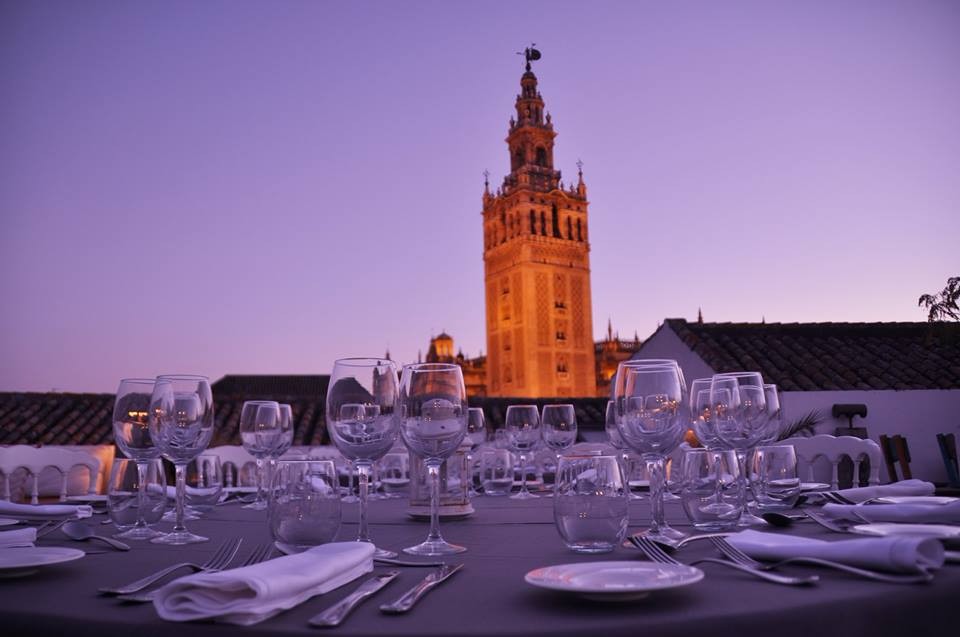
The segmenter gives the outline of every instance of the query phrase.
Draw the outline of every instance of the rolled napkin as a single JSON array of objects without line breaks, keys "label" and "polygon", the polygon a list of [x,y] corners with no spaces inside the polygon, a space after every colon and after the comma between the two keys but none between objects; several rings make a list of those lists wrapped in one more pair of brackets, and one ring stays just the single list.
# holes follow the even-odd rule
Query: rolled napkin
[{"label": "rolled napkin", "polygon": [[725,538],[733,545],[756,560],[777,561],[788,558],[805,557],[824,559],[864,568],[896,572],[915,573],[942,566],[944,562],[944,547],[937,539],[912,536],[898,536],[827,541],[784,534],[776,534],[745,530]]},{"label": "rolled napkin", "polygon": [[279,612],[293,607],[314,596],[337,588],[373,570],[374,545],[366,542],[340,542],[321,545],[300,553],[281,557],[250,566],[217,572],[204,572],[180,578],[168,584],[158,591],[153,603],[161,618],[172,621],[185,621],[215,618],[225,622],[243,625],[250,625],[268,618]]},{"label": "rolled napkin", "polygon": [[[935,488],[932,483],[916,479],[911,479],[884,485],[862,487],[839,490],[835,492],[855,503],[861,502],[880,497],[909,496],[929,496],[934,494]],[[811,492],[808,496],[813,497],[818,494]]]},{"label": "rolled napkin", "polygon": [[36,540],[36,528],[24,528],[15,530],[0,532],[0,549],[7,548],[33,547]]},{"label": "rolled napkin", "polygon": [[822,511],[831,518],[861,522],[892,522],[922,524],[951,524],[960,525],[960,500],[947,504],[883,504],[851,505],[825,504]]},{"label": "rolled napkin", "polygon": [[91,517],[93,509],[88,505],[35,505],[14,503],[0,500],[0,517],[11,518],[21,520],[30,520],[39,521],[69,519],[81,519]]}]

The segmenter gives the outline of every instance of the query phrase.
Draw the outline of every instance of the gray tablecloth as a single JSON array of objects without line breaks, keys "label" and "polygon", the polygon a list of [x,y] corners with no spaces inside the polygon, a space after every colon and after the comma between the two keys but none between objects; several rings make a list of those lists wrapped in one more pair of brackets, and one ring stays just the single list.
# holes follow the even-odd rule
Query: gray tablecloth
[{"label": "gray tablecloth", "polygon": [[[376,606],[391,601],[426,575],[427,569],[406,567],[393,583],[355,611],[336,631],[345,635],[485,635],[510,636],[661,635],[665,636],[769,634],[784,637],[815,634],[870,635],[932,634],[957,628],[955,603],[960,592],[960,566],[946,565],[930,585],[894,585],[861,580],[837,572],[795,567],[790,572],[818,572],[822,578],[819,586],[804,588],[772,585],[718,565],[702,564],[707,578],[693,586],[654,593],[644,600],[622,603],[601,603],[535,588],[524,582],[524,574],[537,567],[579,561],[640,559],[636,552],[624,548],[603,556],[579,556],[565,549],[553,525],[551,500],[520,501],[481,497],[473,500],[477,512],[468,519],[444,522],[441,529],[448,540],[468,546],[469,551],[450,560],[465,562],[465,569],[423,599],[412,612],[401,616],[381,615]],[[97,587],[125,583],[179,560],[203,561],[222,539],[235,535],[244,537],[238,561],[258,544],[269,540],[264,514],[232,504],[216,508],[208,518],[190,524],[191,529],[214,538],[211,543],[181,547],[136,543],[132,552],[89,555],[78,561],[45,568],[28,577],[0,580],[0,627],[4,635],[69,634],[73,637],[113,635],[267,635],[316,632],[305,624],[307,619],[354,590],[356,582],[317,598],[259,625],[246,628],[209,623],[174,624],[160,621],[151,605],[130,605],[96,594]],[[371,502],[372,535],[379,545],[396,549],[418,543],[426,534],[426,524],[407,518],[404,501]],[[631,528],[641,529],[649,518],[648,503],[640,500],[631,504]],[[356,506],[345,506],[340,539],[351,539],[355,533]],[[684,561],[714,553],[708,542],[686,546],[677,556]],[[829,539],[840,538],[808,522],[796,525],[789,532]],[[667,505],[670,520],[684,519],[677,505]],[[42,543],[66,545],[70,542],[55,534]],[[108,532],[113,527],[96,525],[97,532]]]}]

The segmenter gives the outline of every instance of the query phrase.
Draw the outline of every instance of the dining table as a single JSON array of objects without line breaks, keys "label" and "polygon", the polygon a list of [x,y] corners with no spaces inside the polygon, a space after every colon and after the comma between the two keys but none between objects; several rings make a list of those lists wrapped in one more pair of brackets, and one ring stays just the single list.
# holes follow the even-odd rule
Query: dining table
[{"label": "dining table", "polygon": [[[818,635],[933,635],[960,626],[956,604],[960,590],[960,565],[948,564],[938,570],[930,583],[905,585],[873,581],[819,567],[789,566],[777,571],[787,574],[818,574],[821,580],[814,586],[795,587],[771,584],[722,565],[703,563],[704,579],[692,585],[653,592],[643,599],[605,601],[534,587],[525,581],[526,573],[543,566],[610,560],[644,561],[641,552],[624,546],[606,554],[586,555],[574,553],[565,546],[554,525],[552,496],[545,492],[536,500],[481,496],[472,499],[473,514],[442,520],[441,531],[447,540],[467,547],[466,552],[443,559],[465,567],[423,598],[410,612],[396,616],[380,612],[379,605],[393,601],[426,576],[431,568],[376,565],[375,573],[397,568],[401,575],[358,608],[337,628],[313,628],[307,620],[354,591],[369,575],[305,602],[259,624],[243,627],[210,621],[177,623],[161,620],[152,604],[129,603],[98,593],[99,588],[128,583],[178,561],[204,562],[224,540],[238,536],[243,539],[233,565],[271,540],[266,511],[248,510],[235,501],[218,506],[188,525],[191,530],[209,537],[209,542],[179,546],[134,542],[128,553],[71,541],[57,531],[37,540],[40,546],[68,546],[90,549],[84,558],[38,569],[34,574],[0,579],[0,625],[5,636],[67,634],[73,637],[115,635],[197,637],[220,635],[247,636],[332,633],[359,636],[495,635],[499,637],[618,636],[774,635],[778,637]],[[428,530],[427,521],[408,515],[409,500],[399,498],[370,501],[370,532],[377,545],[397,551],[422,541]],[[805,519],[785,529],[761,529],[833,541],[846,538]],[[721,557],[709,541],[687,543],[673,555],[685,564],[703,557]],[[630,501],[630,533],[641,531],[650,523],[650,503],[645,499]],[[357,505],[344,503],[338,540],[351,540],[356,536]],[[666,502],[667,521],[679,530],[694,533],[677,501]],[[116,532],[97,515],[86,522],[98,533]]]}]

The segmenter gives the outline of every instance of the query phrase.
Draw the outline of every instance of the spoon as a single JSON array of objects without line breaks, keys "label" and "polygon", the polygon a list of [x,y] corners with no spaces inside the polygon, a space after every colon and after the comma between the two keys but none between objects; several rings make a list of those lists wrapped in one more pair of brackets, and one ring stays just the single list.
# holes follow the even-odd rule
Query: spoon
[{"label": "spoon", "polygon": [[760,517],[773,526],[780,527],[789,527],[795,522],[804,519],[805,516],[793,516],[775,512],[763,512]]},{"label": "spoon", "polygon": [[96,535],[90,527],[83,523],[78,521],[69,521],[60,528],[66,536],[75,541],[81,541],[93,539],[98,540],[107,544],[118,550],[127,551],[132,547],[124,543],[108,537]]}]

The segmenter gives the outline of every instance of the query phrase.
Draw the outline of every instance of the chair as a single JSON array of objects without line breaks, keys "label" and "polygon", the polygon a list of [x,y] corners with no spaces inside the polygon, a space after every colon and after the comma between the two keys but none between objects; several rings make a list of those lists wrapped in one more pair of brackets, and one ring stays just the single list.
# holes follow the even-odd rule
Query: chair
[{"label": "chair", "polygon": [[807,465],[807,480],[814,481],[813,463],[819,457],[825,458],[832,466],[831,487],[834,491],[839,489],[838,467],[842,458],[847,457],[853,462],[854,486],[858,486],[859,467],[865,456],[870,462],[869,486],[879,485],[879,470],[882,456],[880,446],[874,441],[861,439],[850,436],[835,436],[823,434],[810,437],[797,437],[788,439],[777,444],[790,444],[794,446],[798,459],[798,465],[802,462]]},{"label": "chair", "polygon": [[[247,451],[242,446],[227,445],[207,449],[204,453],[219,456],[224,477],[224,486],[228,487],[239,486],[241,474],[245,467],[256,463],[256,459]],[[226,470],[229,463],[233,468],[233,472]]]},{"label": "chair", "polygon": [[958,466],[958,457],[954,433],[949,434],[937,434],[938,445],[944,462],[948,478],[949,487],[960,488],[960,466]]},{"label": "chair", "polygon": [[[884,458],[887,468],[889,477],[891,482],[895,482],[912,478],[912,473],[910,467],[911,460],[909,450],[906,439],[900,435],[895,435],[891,437],[884,435],[880,435],[879,439]],[[899,464],[901,477],[897,478],[897,465]]]},{"label": "chair", "polygon": [[10,484],[13,473],[18,469],[25,469],[32,478],[31,504],[39,504],[39,480],[41,472],[50,466],[59,472],[61,485],[59,497],[60,501],[65,501],[67,496],[68,474],[76,467],[86,467],[88,474],[88,494],[96,494],[97,480],[100,469],[100,461],[91,454],[61,447],[34,447],[26,445],[17,445],[0,449],[0,472],[5,476],[3,500],[10,500],[11,496]]}]

